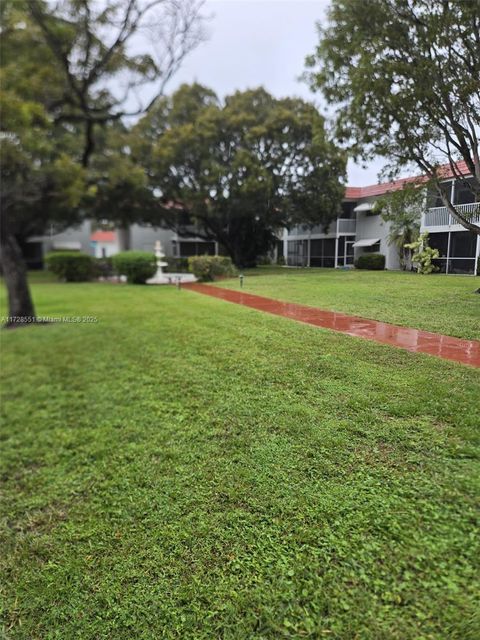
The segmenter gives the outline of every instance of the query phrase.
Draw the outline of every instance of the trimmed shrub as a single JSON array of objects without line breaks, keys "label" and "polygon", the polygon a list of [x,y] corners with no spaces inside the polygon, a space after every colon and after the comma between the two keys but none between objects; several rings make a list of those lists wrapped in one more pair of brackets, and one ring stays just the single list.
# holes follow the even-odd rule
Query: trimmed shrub
[{"label": "trimmed shrub", "polygon": [[383,254],[375,253],[368,253],[360,256],[355,260],[355,266],[357,269],[378,270],[385,270],[385,257]]},{"label": "trimmed shrub", "polygon": [[189,271],[195,275],[200,281],[212,281],[216,278],[220,277],[233,276],[236,272],[233,264],[231,258],[223,256],[211,256],[205,255],[203,256],[192,256],[188,258]]},{"label": "trimmed shrub", "polygon": [[185,258],[177,257],[167,257],[163,259],[169,264],[165,271],[172,273],[188,273],[189,269],[188,258],[184,257]]},{"label": "trimmed shrub", "polygon": [[60,279],[69,282],[78,282],[91,280],[94,274],[94,258],[84,253],[73,251],[55,251],[45,255],[45,261],[48,270],[54,273]]},{"label": "trimmed shrub", "polygon": [[112,264],[114,269],[118,275],[126,276],[128,283],[133,284],[143,284],[156,273],[156,260],[153,253],[138,251],[126,251],[117,254],[112,257]]}]

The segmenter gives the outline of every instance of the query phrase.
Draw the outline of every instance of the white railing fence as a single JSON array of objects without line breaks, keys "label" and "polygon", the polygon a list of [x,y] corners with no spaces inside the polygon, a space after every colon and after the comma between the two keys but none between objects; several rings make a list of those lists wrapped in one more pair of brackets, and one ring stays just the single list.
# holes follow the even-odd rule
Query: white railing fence
[{"label": "white railing fence", "polygon": [[338,222],[337,233],[356,233],[356,219],[339,218]]},{"label": "white railing fence", "polygon": [[288,235],[291,236],[307,236],[320,235],[325,236],[325,235],[334,237],[338,234],[354,234],[356,231],[356,219],[339,218],[331,222],[326,233],[324,227],[320,225],[317,225],[310,228],[305,225],[300,225],[290,228]]},{"label": "white railing fence", "polygon": [[[434,227],[455,225],[459,224],[446,207],[436,207],[427,210],[424,216],[423,227]],[[456,205],[456,208],[460,214],[464,216],[470,221],[474,223],[480,223],[480,202],[460,205]]]}]

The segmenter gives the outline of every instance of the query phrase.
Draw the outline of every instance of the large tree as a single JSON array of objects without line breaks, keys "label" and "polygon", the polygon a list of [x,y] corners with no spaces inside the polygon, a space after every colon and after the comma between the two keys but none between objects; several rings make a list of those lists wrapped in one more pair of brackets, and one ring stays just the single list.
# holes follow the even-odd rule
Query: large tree
[{"label": "large tree", "polygon": [[[311,87],[322,90],[328,102],[337,107],[336,126],[337,136],[357,157],[367,160],[377,154],[390,160],[389,168],[395,173],[414,164],[429,178],[454,218],[467,229],[480,235],[480,225],[474,213],[467,213],[456,206],[441,185],[447,174],[444,165],[448,165],[448,171],[480,199],[480,3],[475,0],[332,0],[326,27],[319,26],[320,43],[314,54],[307,61]],[[469,173],[474,178],[466,180]]]},{"label": "large tree", "polygon": [[[85,190],[85,172],[72,155],[76,143],[74,130],[68,130],[64,126],[54,127],[44,104],[60,95],[61,87],[50,64],[51,58],[48,51],[36,38],[37,34],[18,4],[12,2],[2,5],[2,32],[1,69],[2,89],[0,102],[1,110],[0,200],[0,253],[2,270],[8,293],[9,305],[9,317],[36,317],[30,293],[20,246],[29,236],[43,234],[47,224],[59,229],[77,223],[80,219],[78,206]],[[15,324],[14,319],[6,324]]]},{"label": "large tree", "polygon": [[[0,71],[2,82],[1,230],[0,249],[3,273],[9,294],[10,316],[34,316],[34,306],[30,295],[19,243],[33,233],[41,235],[48,225],[67,226],[80,220],[81,184],[92,186],[99,180],[99,191],[110,181],[117,185],[119,172],[125,172],[118,153],[113,176],[100,174],[89,167],[93,153],[104,145],[108,131],[117,126],[121,131],[123,119],[130,115],[138,115],[152,108],[160,97],[166,83],[178,68],[186,54],[203,39],[201,2],[194,0],[111,0],[107,2],[92,0],[61,0],[54,2],[39,0],[5,0],[0,4],[2,28]],[[140,86],[147,101],[136,100]]]},{"label": "large tree", "polygon": [[167,206],[163,220],[184,235],[189,233],[218,241],[238,266],[254,265],[258,256],[264,254],[272,246],[281,227],[302,223],[309,225],[328,224],[338,213],[343,192],[342,179],[345,173],[345,158],[327,137],[323,118],[313,106],[299,99],[276,99],[262,89],[238,92],[220,102],[213,92],[199,85],[181,87],[170,99],[163,100],[132,132],[132,151],[149,175],[151,184]]}]

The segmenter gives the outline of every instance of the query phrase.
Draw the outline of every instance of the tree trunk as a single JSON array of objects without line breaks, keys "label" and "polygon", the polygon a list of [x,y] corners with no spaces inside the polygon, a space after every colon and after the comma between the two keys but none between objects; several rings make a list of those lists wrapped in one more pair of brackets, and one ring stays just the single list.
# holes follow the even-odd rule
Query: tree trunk
[{"label": "tree trunk", "polygon": [[126,251],[130,250],[131,246],[131,231],[129,225],[124,227],[120,227],[117,229],[117,233],[119,245],[119,251]]},{"label": "tree trunk", "polygon": [[230,236],[228,239],[228,243],[224,245],[228,252],[235,266],[240,269],[255,267],[256,265],[256,247],[250,241],[245,239],[239,232],[234,237]]},{"label": "tree trunk", "polygon": [[[16,239],[13,235],[2,236],[0,248],[2,270],[8,293],[9,307],[9,316],[4,326],[19,326],[35,321],[35,312],[33,302],[31,296],[27,278],[27,269],[20,248]],[[17,318],[24,318],[29,320],[22,321]]]}]

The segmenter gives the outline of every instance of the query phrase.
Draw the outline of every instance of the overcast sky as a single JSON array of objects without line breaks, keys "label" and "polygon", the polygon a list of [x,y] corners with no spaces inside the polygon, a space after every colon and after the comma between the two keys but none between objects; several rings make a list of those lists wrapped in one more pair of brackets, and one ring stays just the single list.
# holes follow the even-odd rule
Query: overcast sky
[{"label": "overcast sky", "polygon": [[[280,97],[295,95],[315,102],[322,111],[322,99],[320,94],[312,94],[306,83],[298,79],[304,69],[304,58],[313,52],[318,41],[315,23],[324,21],[328,0],[206,0],[204,13],[212,16],[208,26],[210,38],[188,57],[168,88],[172,90],[181,83],[197,81],[212,88],[221,98],[235,91],[262,85],[275,96]],[[379,161],[364,169],[350,162],[348,170],[348,184],[361,186],[378,182],[377,177],[383,163]]]}]

